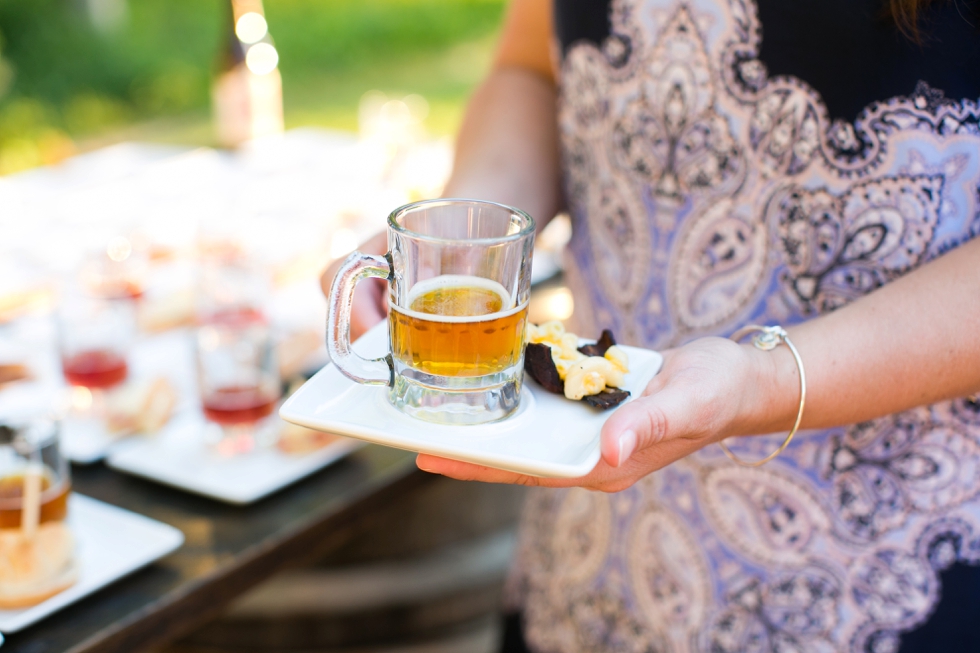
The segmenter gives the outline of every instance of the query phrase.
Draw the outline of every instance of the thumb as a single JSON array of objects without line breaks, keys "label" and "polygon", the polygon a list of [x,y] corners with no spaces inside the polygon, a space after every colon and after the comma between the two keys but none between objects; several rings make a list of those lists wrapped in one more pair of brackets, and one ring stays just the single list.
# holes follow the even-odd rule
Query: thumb
[{"label": "thumb", "polygon": [[601,433],[601,457],[611,466],[618,467],[624,463],[636,452],[678,436],[690,405],[689,391],[669,385],[662,390],[651,395],[640,397],[624,405],[612,414],[603,427]]}]

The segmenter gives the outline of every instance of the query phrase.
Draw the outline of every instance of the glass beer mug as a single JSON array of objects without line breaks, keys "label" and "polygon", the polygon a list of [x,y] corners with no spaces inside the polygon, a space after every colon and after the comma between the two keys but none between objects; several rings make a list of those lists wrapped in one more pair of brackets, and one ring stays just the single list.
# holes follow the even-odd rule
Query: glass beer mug
[{"label": "glass beer mug", "polygon": [[[413,203],[397,209],[387,218],[388,253],[382,257],[353,252],[345,261],[333,283],[329,300],[327,346],[332,361],[342,373],[358,383],[389,386],[389,402],[402,412],[427,421],[448,424],[479,424],[502,419],[516,411],[520,400],[535,221],[521,210],[486,201],[443,199]],[[370,276],[388,280],[390,354],[379,359],[367,360],[351,350],[349,336],[351,307],[355,283]]]}]

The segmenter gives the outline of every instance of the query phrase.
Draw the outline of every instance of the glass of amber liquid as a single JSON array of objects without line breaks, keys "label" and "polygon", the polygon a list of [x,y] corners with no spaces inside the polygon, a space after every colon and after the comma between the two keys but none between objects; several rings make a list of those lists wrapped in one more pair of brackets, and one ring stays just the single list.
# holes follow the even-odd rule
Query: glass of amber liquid
[{"label": "glass of amber liquid", "polygon": [[280,396],[280,382],[273,338],[264,312],[247,306],[229,306],[205,315],[197,329],[196,342],[198,381],[202,410],[211,427],[207,432],[207,440],[222,454],[244,453],[253,449],[261,441],[263,432],[259,427],[272,413]]},{"label": "glass of amber liquid", "polygon": [[[416,418],[443,424],[481,424],[506,418],[519,407],[523,378],[523,361],[534,232],[534,219],[520,210],[491,202],[455,199],[416,202],[395,210],[388,218],[388,253],[382,257],[351,253],[333,282],[328,309],[327,346],[333,363],[348,377],[360,383],[389,386],[388,397],[392,406]],[[377,276],[388,281],[390,355],[372,361],[361,357],[350,349],[349,324],[354,286],[360,279]]]},{"label": "glass of amber liquid", "polygon": [[68,497],[70,489],[70,480],[67,462],[60,454],[57,421],[36,418],[25,422],[11,421],[0,421],[0,529],[21,529],[25,494],[29,496],[31,492],[30,484],[34,484],[34,490],[40,494],[38,514],[34,515],[35,524],[64,520],[67,514]]}]

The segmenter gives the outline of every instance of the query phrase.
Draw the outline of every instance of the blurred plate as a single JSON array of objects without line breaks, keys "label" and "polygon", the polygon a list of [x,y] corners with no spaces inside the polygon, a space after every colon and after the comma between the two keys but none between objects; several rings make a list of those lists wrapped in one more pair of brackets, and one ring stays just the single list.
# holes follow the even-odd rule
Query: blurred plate
[{"label": "blurred plate", "polygon": [[0,632],[14,633],[44,618],[66,606],[176,550],[185,541],[182,532],[171,526],[79,494],[71,494],[69,500],[68,523],[76,540],[76,553],[79,571],[78,580],[73,586],[33,607],[17,610],[0,610]]},{"label": "blurred plate", "polygon": [[225,502],[240,505],[252,503],[309,475],[338,460],[361,446],[361,442],[344,438],[338,438],[319,449],[303,454],[286,454],[275,448],[258,448],[250,452],[226,456],[217,453],[205,443],[204,430],[206,423],[202,415],[194,411],[177,417],[154,437],[135,441],[129,446],[115,450],[108,457],[107,464],[114,469]]},{"label": "blurred plate", "polygon": [[[421,421],[403,414],[388,404],[386,387],[360,385],[348,379],[331,364],[322,369],[283,404],[279,414],[285,420],[299,425],[411,451],[422,452],[536,476],[573,478],[588,474],[600,459],[599,436],[602,425],[613,411],[601,411],[544,390],[526,376],[520,409],[508,419],[490,424],[470,426],[442,425]],[[660,368],[663,358],[655,351],[631,347],[622,347],[628,353],[631,372],[626,375],[625,389],[631,392],[631,399],[639,395]],[[382,322],[356,342],[353,348],[362,355],[375,357],[386,353],[388,348],[387,322]]]},{"label": "blurred plate", "polygon": [[[179,397],[171,422],[181,413],[192,409],[196,390],[194,371],[193,343],[190,329],[179,329],[160,334],[141,338],[134,345],[129,356],[129,381],[152,379],[165,376],[177,392]],[[108,432],[103,419],[94,417],[86,419],[71,415],[63,420],[61,436],[61,451],[70,461],[80,464],[91,464],[100,460],[116,449],[131,446],[141,435],[118,435]]]}]

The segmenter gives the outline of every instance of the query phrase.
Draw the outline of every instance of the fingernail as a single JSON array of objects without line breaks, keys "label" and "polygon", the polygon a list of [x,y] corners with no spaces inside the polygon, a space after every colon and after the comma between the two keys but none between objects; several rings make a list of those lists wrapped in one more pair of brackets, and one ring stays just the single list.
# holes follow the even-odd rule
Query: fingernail
[{"label": "fingernail", "polygon": [[627,430],[620,435],[618,443],[619,454],[618,456],[617,467],[619,467],[629,459],[635,449],[637,440],[636,433],[631,430]]}]

